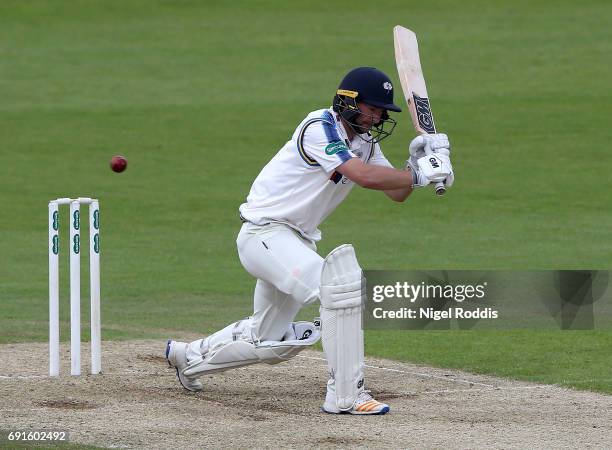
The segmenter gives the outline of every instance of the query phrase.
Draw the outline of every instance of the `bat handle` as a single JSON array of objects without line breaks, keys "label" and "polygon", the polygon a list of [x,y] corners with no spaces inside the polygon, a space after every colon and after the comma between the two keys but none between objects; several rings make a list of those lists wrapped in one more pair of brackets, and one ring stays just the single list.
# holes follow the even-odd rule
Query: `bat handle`
[{"label": "bat handle", "polygon": [[446,193],[446,189],[444,183],[442,182],[437,182],[435,186],[435,193],[437,196],[441,196],[445,194]]},{"label": "bat handle", "polygon": [[[446,193],[446,189],[444,183],[442,181],[435,183],[435,193],[437,196],[441,196],[445,194]],[[431,150],[428,145],[426,145],[424,150],[425,150],[426,155],[430,155],[434,153]]]}]

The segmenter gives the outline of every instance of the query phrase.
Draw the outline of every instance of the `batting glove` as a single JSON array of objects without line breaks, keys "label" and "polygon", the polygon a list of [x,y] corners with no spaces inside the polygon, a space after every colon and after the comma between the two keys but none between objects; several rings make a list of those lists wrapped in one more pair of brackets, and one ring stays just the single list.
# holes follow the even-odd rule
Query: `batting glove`
[{"label": "batting glove", "polygon": [[450,153],[450,143],[446,134],[442,133],[436,133],[438,134],[424,135],[420,135],[416,137],[410,142],[409,147],[410,160],[412,165],[416,166],[418,160],[426,155],[426,149],[434,153],[446,150],[447,157]]},{"label": "batting glove", "polygon": [[430,182],[421,172],[419,168],[418,164],[412,164],[412,160],[410,159],[406,161],[406,168],[409,168],[412,174],[413,183],[412,187],[415,188],[427,186]]}]

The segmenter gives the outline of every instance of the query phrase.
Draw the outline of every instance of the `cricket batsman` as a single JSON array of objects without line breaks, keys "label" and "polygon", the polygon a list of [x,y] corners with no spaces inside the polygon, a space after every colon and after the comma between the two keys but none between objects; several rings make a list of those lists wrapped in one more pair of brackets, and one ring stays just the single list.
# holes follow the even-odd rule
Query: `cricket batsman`
[{"label": "cricket batsman", "polygon": [[[371,66],[352,69],[343,79],[334,95],[332,108],[311,111],[297,127],[290,139],[259,173],[252,186],[246,201],[239,207],[242,226],[237,238],[237,249],[242,266],[257,280],[254,292],[254,311],[251,317],[238,321],[207,337],[188,343],[169,340],[166,347],[166,357],[184,388],[193,391],[203,390],[199,376],[257,363],[275,364],[288,360],[321,338],[330,374],[322,410],[328,413],[366,415],[388,413],[390,408],[387,404],[375,400],[365,388],[362,313],[364,301],[364,279],[353,248],[350,244],[340,245],[323,258],[316,251],[316,242],[321,239],[320,225],[346,197],[355,185],[382,191],[392,200],[402,202],[417,188],[442,181],[448,189],[454,181],[448,137],[444,134],[420,135],[409,144],[409,157],[403,169],[395,169],[383,155],[379,143],[391,134],[396,123],[388,113],[402,111],[393,101],[393,86],[387,75]],[[320,319],[313,323],[293,321],[301,307],[320,301]]]}]

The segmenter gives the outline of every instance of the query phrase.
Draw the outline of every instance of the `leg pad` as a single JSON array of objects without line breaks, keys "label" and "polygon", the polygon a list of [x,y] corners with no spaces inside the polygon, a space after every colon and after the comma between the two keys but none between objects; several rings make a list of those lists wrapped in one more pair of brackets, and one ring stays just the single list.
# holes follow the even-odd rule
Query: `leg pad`
[{"label": "leg pad", "polygon": [[243,339],[238,339],[210,350],[206,356],[202,359],[191,361],[183,371],[184,376],[195,377],[207,374],[225,371],[230,369],[258,363],[276,364],[292,358],[307,347],[316,343],[320,338],[320,332],[313,322],[292,322],[282,341],[269,341],[253,342]]}]

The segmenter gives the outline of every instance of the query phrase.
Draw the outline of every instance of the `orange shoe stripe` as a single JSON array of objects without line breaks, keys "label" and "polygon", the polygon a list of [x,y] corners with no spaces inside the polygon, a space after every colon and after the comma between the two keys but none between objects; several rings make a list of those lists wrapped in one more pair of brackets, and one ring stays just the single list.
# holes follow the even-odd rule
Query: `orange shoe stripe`
[{"label": "orange shoe stripe", "polygon": [[358,407],[358,411],[366,411],[366,412],[370,411],[378,406],[379,402],[372,400],[370,400],[363,404]]},{"label": "orange shoe stripe", "polygon": [[371,402],[369,401],[367,402],[362,404],[357,407],[357,410],[360,411],[365,411]]}]

